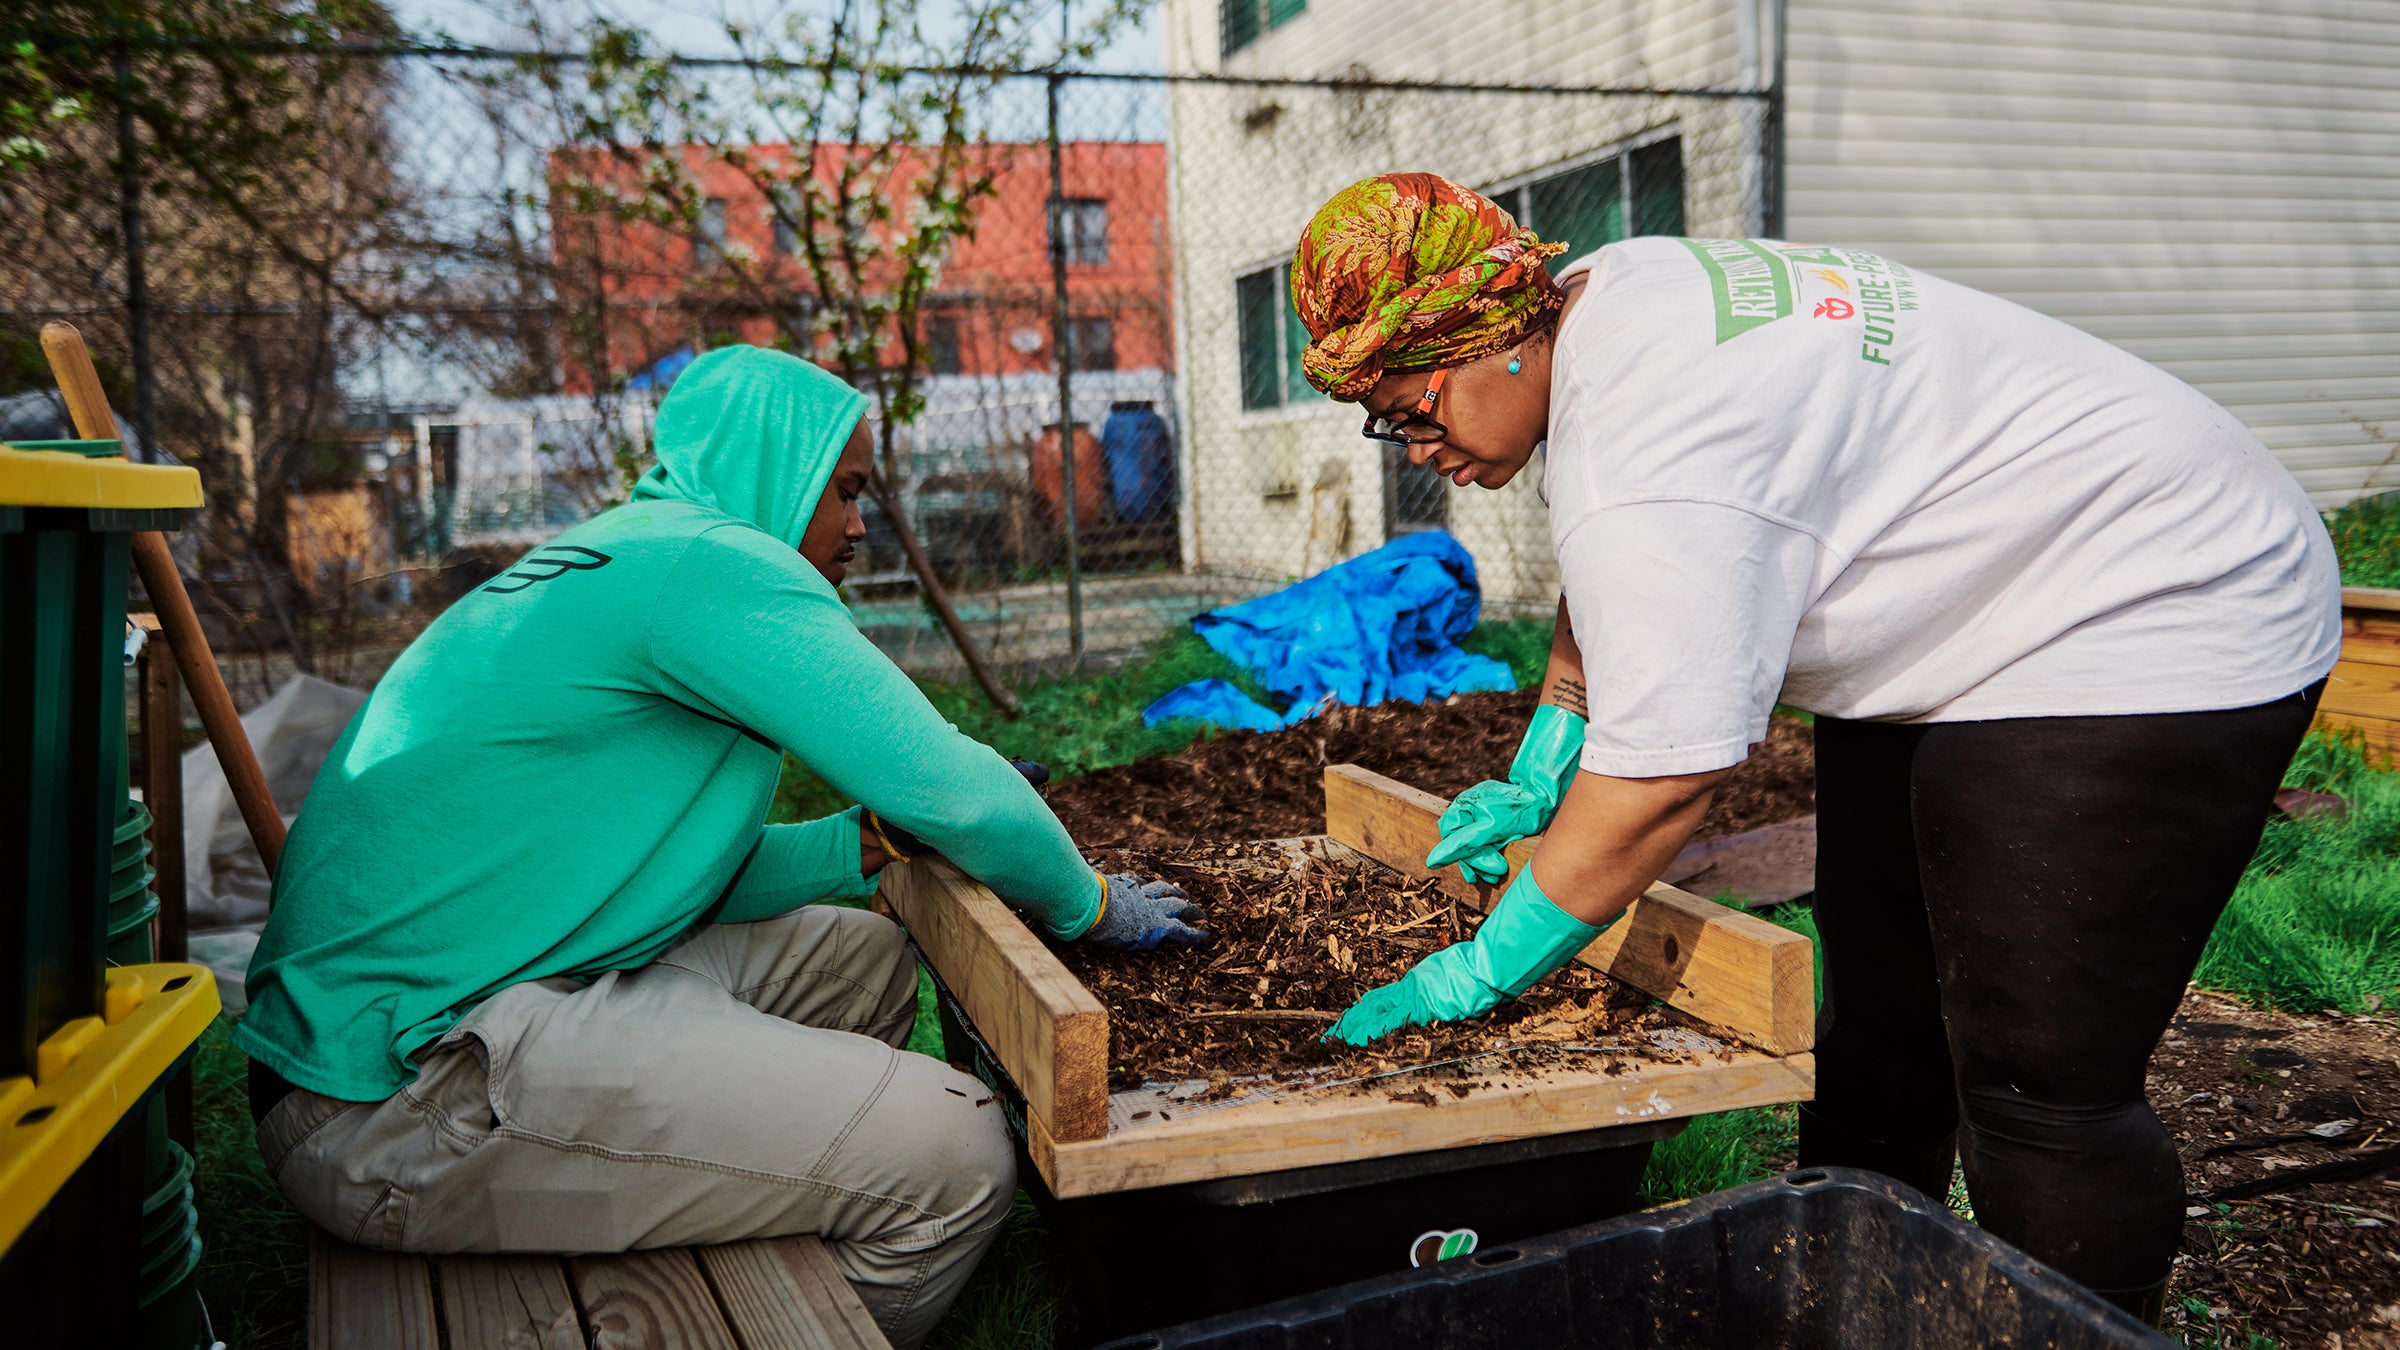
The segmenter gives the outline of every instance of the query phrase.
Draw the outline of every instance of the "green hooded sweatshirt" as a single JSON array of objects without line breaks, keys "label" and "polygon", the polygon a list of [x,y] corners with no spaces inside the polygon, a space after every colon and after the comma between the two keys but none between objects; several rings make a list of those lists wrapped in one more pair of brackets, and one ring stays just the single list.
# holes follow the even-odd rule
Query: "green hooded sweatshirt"
[{"label": "green hooded sweatshirt", "polygon": [[857,629],[835,591],[795,549],[867,400],[798,357],[735,346],[694,361],[658,409],[657,462],[625,504],[563,533],[449,608],[398,660],[331,749],[280,858],[272,913],[248,973],[250,1008],[233,1039],[292,1083],[340,1100],[382,1100],[415,1076],[411,1057],[493,993],[523,981],[641,967],[698,923],[763,920],[816,900],[871,892],[858,867],[858,810],[796,826],[764,824],[786,751],[841,791],[904,827],[1064,937],[1080,936],[1098,914],[1102,885],[1047,806],[999,754],[959,733]]}]

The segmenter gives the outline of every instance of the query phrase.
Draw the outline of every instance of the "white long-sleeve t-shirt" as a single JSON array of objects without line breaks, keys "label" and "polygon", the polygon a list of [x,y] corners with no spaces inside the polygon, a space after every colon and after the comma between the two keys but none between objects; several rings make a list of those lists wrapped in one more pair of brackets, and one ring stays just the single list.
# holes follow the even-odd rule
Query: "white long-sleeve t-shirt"
[{"label": "white long-sleeve t-shirt", "polygon": [[1557,339],[1544,485],[1567,604],[1585,660],[1591,714],[1583,768],[1625,778],[1708,771],[1740,762],[1779,701],[1823,716],[1909,722],[2196,711],[2248,706],[2292,694],[2330,671],[2340,643],[2338,567],[2324,525],[2293,478],[2234,416],[2173,376],[2058,320],[1857,250],[1769,241],[1650,238],[1614,244],[1563,269],[1589,278]]}]

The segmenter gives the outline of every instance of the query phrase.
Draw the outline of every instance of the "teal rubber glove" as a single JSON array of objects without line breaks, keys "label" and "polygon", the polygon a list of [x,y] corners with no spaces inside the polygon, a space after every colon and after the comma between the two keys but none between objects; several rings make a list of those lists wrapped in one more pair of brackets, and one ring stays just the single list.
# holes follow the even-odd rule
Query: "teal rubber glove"
[{"label": "teal rubber glove", "polygon": [[1433,870],[1457,862],[1462,875],[1474,882],[1491,885],[1505,878],[1509,869],[1502,850],[1515,841],[1546,830],[1578,768],[1585,739],[1586,718],[1551,703],[1538,705],[1505,781],[1484,781],[1457,796],[1440,818],[1441,839],[1427,856],[1426,866]]},{"label": "teal rubber glove", "polygon": [[1471,939],[1436,952],[1417,963],[1399,981],[1368,991],[1326,1032],[1326,1038],[1358,1047],[1407,1026],[1457,1021],[1483,1014],[1562,967],[1608,926],[1583,923],[1559,908],[1544,894],[1528,867],[1505,893]]}]

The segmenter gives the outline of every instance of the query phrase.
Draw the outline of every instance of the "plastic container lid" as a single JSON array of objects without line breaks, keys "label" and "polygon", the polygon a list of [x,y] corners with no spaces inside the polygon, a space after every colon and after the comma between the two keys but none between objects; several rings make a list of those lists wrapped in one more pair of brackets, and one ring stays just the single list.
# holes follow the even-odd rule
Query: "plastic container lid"
[{"label": "plastic container lid", "polygon": [[79,439],[19,441],[4,442],[9,449],[33,452],[61,452],[96,458],[118,456],[124,453],[123,443],[119,438],[91,440]]}]

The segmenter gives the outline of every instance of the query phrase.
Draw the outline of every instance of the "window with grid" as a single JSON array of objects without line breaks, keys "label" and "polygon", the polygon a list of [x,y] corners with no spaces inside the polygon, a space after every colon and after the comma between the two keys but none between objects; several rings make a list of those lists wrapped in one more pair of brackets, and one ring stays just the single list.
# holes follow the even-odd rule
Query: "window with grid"
[{"label": "window with grid", "polygon": [[1299,359],[1310,338],[1289,303],[1289,260],[1236,276],[1237,320],[1243,409],[1266,409],[1321,398],[1302,373]]},{"label": "window with grid", "polygon": [[1067,199],[1060,205],[1064,223],[1066,262],[1070,265],[1099,265],[1108,262],[1108,202],[1103,199]]},{"label": "window with grid", "polygon": [[727,202],[724,198],[710,197],[703,200],[694,242],[696,259],[704,260],[720,256],[727,239]]},{"label": "window with grid", "polygon": [[960,316],[950,313],[935,313],[927,317],[925,342],[929,373],[936,375],[955,375],[963,371]]},{"label": "window with grid", "polygon": [[1106,316],[1072,316],[1069,321],[1070,353],[1071,369],[1077,371],[1112,371],[1118,369],[1112,318]]},{"label": "window with grid", "polygon": [[1567,243],[1569,260],[1624,238],[1648,235],[1680,235],[1684,229],[1683,165],[1679,137],[1669,137],[1496,194],[1495,200],[1546,241]]},{"label": "window with grid", "polygon": [[770,217],[772,221],[773,245],[776,252],[785,256],[798,256],[801,251],[799,237],[791,216],[794,208],[788,208],[782,212],[770,209]]},{"label": "window with grid", "polygon": [[1307,0],[1220,0],[1221,55],[1229,56],[1254,41],[1266,30],[1281,25],[1305,10]]}]

